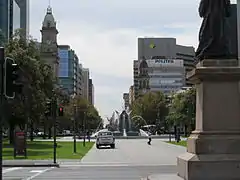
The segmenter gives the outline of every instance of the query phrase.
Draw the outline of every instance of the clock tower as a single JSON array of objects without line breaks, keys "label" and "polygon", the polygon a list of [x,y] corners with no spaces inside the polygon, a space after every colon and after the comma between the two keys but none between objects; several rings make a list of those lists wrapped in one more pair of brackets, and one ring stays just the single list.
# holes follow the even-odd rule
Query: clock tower
[{"label": "clock tower", "polygon": [[42,36],[41,43],[41,59],[43,60],[52,68],[54,77],[56,80],[58,76],[59,63],[58,52],[57,37],[58,31],[56,27],[56,22],[53,16],[52,12],[52,8],[50,6],[47,8],[47,12],[44,18],[44,20],[42,24],[41,35]]}]

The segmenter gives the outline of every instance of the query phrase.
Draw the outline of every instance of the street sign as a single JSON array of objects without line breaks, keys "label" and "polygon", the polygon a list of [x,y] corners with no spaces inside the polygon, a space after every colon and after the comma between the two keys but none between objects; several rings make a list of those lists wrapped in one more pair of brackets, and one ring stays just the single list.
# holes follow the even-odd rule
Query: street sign
[{"label": "street sign", "polygon": [[26,136],[25,132],[16,132],[15,134],[14,149],[14,158],[16,158],[18,156],[25,156],[25,158],[27,157],[26,146]]}]

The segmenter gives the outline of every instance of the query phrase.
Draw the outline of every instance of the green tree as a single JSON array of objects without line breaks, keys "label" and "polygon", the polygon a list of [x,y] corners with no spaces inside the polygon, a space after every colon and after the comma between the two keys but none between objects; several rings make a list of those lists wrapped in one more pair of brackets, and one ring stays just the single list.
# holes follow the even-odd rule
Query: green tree
[{"label": "green tree", "polygon": [[177,93],[172,96],[172,98],[168,116],[167,117],[167,121],[170,127],[171,126],[184,126],[185,131],[185,135],[186,135],[192,131],[194,127],[195,123],[195,119],[196,101],[196,92],[195,88],[194,88],[187,90],[180,93]]},{"label": "green tree", "polygon": [[[77,96],[73,98],[75,99],[71,99],[69,103],[66,107],[66,116],[70,119],[74,117],[74,108],[76,108],[76,124],[78,127],[78,128],[82,129],[84,125],[87,130],[99,128],[97,127],[102,126],[102,120],[96,108],[92,105],[86,100],[79,96]],[[84,120],[85,118],[85,122]]]},{"label": "green tree", "polygon": [[34,125],[38,123],[42,120],[44,120],[44,114],[46,107],[45,103],[47,98],[51,96],[50,92],[52,92],[53,86],[52,71],[47,66],[44,61],[40,60],[40,53],[37,47],[36,42],[31,39],[27,41],[23,35],[22,37],[22,30],[17,30],[11,40],[6,45],[6,56],[14,59],[20,68],[20,75],[21,79],[24,84],[23,91],[16,95],[15,99],[11,100],[8,100],[8,116],[7,116],[10,128],[11,136],[16,125],[18,125],[23,128],[26,128],[27,123],[30,127],[32,133]]},{"label": "green tree", "polygon": [[141,97],[140,97],[134,101],[131,107],[132,113],[132,117],[135,116],[140,116],[147,122],[145,122],[139,118],[134,118],[133,121],[135,121],[134,124],[137,124],[141,126],[144,125],[148,124],[152,124],[164,126],[165,116],[167,115],[168,111],[167,105],[167,101],[166,97],[163,93],[159,92],[150,92],[148,93],[147,93]]}]

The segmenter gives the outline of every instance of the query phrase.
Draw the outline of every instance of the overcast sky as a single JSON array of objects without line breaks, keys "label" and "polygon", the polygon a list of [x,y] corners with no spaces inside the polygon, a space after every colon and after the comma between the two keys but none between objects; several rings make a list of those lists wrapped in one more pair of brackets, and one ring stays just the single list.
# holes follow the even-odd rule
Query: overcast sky
[{"label": "overcast sky", "polygon": [[[51,5],[53,9],[53,13],[57,23],[57,27],[59,31],[58,44],[68,44],[75,51],[84,67],[89,68],[95,88],[95,105],[103,118],[110,115],[115,110],[121,110],[123,105],[122,93],[129,91],[129,87],[133,84],[133,78],[132,61],[137,58],[137,37],[177,37],[177,44],[186,45],[192,45],[196,47],[197,43],[198,31],[201,21],[197,13],[199,0],[104,0],[51,0]],[[40,39],[40,28],[48,6],[49,0],[32,0],[30,6],[30,33],[35,38]]]}]

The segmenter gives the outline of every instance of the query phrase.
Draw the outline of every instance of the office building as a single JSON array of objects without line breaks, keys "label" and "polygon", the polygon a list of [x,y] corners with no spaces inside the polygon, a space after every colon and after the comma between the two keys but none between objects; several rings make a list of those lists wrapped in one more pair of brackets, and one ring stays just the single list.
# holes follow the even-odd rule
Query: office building
[{"label": "office building", "polygon": [[129,105],[131,106],[133,103],[135,99],[134,94],[135,94],[134,91],[134,86],[132,86],[134,85],[130,86],[129,91]]},{"label": "office building", "polygon": [[81,63],[80,62],[79,60],[79,64],[77,66],[77,84],[76,89],[77,87],[77,93],[76,91],[77,95],[82,96],[82,83],[83,85],[82,78],[83,78],[82,75],[82,70],[83,68]]},{"label": "office building", "polygon": [[126,111],[129,107],[129,93],[123,93],[124,107]]},{"label": "office building", "polygon": [[29,36],[30,30],[30,23],[29,25],[30,18],[29,14],[30,14],[29,0],[17,0],[20,8],[20,17],[21,15],[20,22],[20,26],[22,30],[23,28],[26,38],[30,37]]},{"label": "office building", "polygon": [[90,104],[94,105],[94,86],[92,80],[93,79],[89,79],[89,84],[88,82],[89,88],[88,87],[89,91],[88,94],[89,92],[89,98],[88,96],[89,102]]},{"label": "office building", "polygon": [[21,28],[23,31],[26,37],[28,37],[29,33],[29,0],[1,0],[0,3],[0,44],[2,44],[6,43],[11,36],[12,36],[16,29],[17,29]]},{"label": "office building", "polygon": [[139,62],[138,60],[134,60],[133,63],[133,82],[134,80],[133,85],[134,98],[138,97],[139,82],[138,80],[139,68]]},{"label": "office building", "polygon": [[[161,59],[179,59],[184,61],[184,68],[185,66],[186,73],[190,71],[194,68],[194,60],[195,52],[194,47],[190,46],[186,46],[178,45],[176,43],[176,39],[174,38],[138,38],[138,60],[145,59],[156,59],[157,56]],[[190,86],[192,85],[190,82],[186,81],[186,86]]]},{"label": "office building", "polygon": [[[164,93],[165,94],[170,94],[171,92],[175,92],[185,86],[185,69],[183,60],[177,59],[148,59],[150,60],[146,60],[148,66],[149,86],[150,91],[160,91]],[[140,83],[141,85],[141,79],[139,79]]]},{"label": "office building", "polygon": [[62,89],[68,93],[70,95],[81,95],[81,91],[82,77],[81,78],[82,70],[80,64],[79,66],[79,61],[78,57],[75,53],[74,50],[71,49],[69,45],[60,45],[58,46],[59,66],[59,73],[58,75],[60,83],[59,81],[59,83],[62,87]]},{"label": "office building", "polygon": [[87,68],[83,68],[82,73],[83,82],[82,87],[82,97],[88,101],[89,99],[89,69]]},{"label": "office building", "polygon": [[144,59],[137,61],[135,61],[135,66],[137,67],[138,65],[138,74],[136,71],[134,78],[134,82],[136,82],[134,85],[134,98],[136,98],[150,91],[153,92],[161,91],[165,94],[170,94],[177,91],[183,87],[185,86],[185,72],[184,61],[179,59],[163,59],[160,57],[154,57],[151,59]]}]

